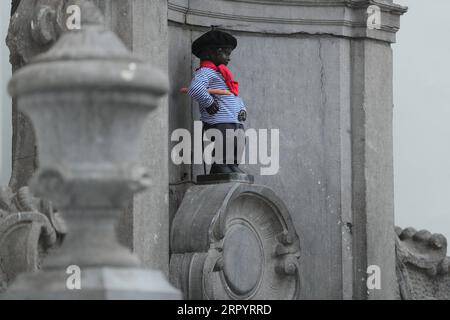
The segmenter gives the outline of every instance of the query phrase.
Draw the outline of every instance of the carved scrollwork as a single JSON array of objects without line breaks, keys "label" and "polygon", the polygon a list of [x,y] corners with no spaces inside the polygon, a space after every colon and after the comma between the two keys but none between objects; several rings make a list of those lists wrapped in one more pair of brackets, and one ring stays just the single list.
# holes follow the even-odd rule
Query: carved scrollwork
[{"label": "carved scrollwork", "polygon": [[17,193],[13,193],[10,188],[4,188],[0,190],[0,292],[6,289],[8,285],[19,273],[35,271],[39,269],[43,258],[62,241],[63,237],[66,233],[66,227],[64,222],[49,202],[33,197],[27,187],[22,187]]},{"label": "carved scrollwork", "polygon": [[[49,50],[52,46],[66,29],[66,21],[69,16],[66,10],[68,6],[77,2],[77,0],[13,0],[9,28],[6,42],[10,50],[10,60],[12,67],[14,73],[29,63],[37,56]],[[12,157],[13,161],[12,166],[12,173],[9,186],[15,191],[26,185],[29,180],[38,166],[35,137],[33,127],[28,117],[17,109],[17,101],[13,98],[12,114],[13,140],[12,138],[13,152]]]},{"label": "carved scrollwork", "polygon": [[80,6],[84,11],[82,17],[83,22],[95,15],[97,20],[103,21],[101,16],[98,11],[88,10],[88,0],[62,0],[58,1],[50,0],[41,0],[19,1],[15,0],[13,4],[9,31],[7,39],[7,43],[11,51],[12,62],[17,61],[17,58],[23,62],[18,65],[29,63],[31,59],[37,55],[46,51],[56,42],[63,32],[67,31],[66,21],[70,15],[67,11],[67,8],[72,5]]},{"label": "carved scrollwork", "polygon": [[14,67],[19,67],[30,62],[31,59],[37,55],[48,50],[51,45],[55,42],[63,30],[64,26],[62,22],[63,9],[66,1],[34,0],[32,1],[14,1],[13,6],[12,13],[8,35],[6,40],[11,52],[11,61]]},{"label": "carved scrollwork", "polygon": [[252,299],[297,299],[300,291],[300,269],[299,265],[300,249],[299,240],[291,221],[289,213],[280,199],[267,187],[244,184],[231,184],[204,186],[194,186],[188,190],[173,222],[171,237],[172,254],[170,266],[172,283],[182,290],[186,299],[207,299],[214,300],[231,299],[235,300]]},{"label": "carved scrollwork", "polygon": [[397,227],[396,232],[397,236],[396,241],[397,275],[399,283],[400,293],[402,299],[450,299],[450,258],[446,257],[447,251],[447,240],[442,234],[432,234],[431,232],[424,230],[417,231],[412,228],[401,229]]}]

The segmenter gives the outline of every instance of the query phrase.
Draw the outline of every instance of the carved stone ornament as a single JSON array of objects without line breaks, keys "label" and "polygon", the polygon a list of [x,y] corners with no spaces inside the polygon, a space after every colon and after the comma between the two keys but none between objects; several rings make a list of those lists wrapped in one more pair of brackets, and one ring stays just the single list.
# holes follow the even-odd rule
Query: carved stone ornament
[{"label": "carved stone ornament", "polygon": [[407,228],[403,230],[397,227],[396,230],[397,235],[396,239],[397,273],[401,298],[407,300],[441,299],[446,300],[450,299],[450,258],[446,256],[447,252],[447,240],[442,234],[433,234],[425,230],[417,231],[412,228]]},{"label": "carved stone ornament", "polygon": [[0,292],[6,289],[9,284],[19,273],[26,272],[34,272],[40,269],[43,258],[58,246],[66,233],[66,226],[59,213],[54,210],[50,202],[33,197],[27,187],[23,187],[17,193],[13,193],[9,188],[0,189]]},{"label": "carved stone ornament", "polygon": [[300,292],[300,270],[299,266],[300,248],[299,240],[292,223],[288,210],[280,199],[269,188],[262,186],[236,183],[191,187],[187,192],[172,224],[170,274],[171,282],[183,292],[185,299],[205,299],[209,300],[236,299],[297,299]]},{"label": "carved stone ornament", "polygon": [[30,62],[32,58],[41,53],[47,51],[65,29],[64,22],[67,17],[66,11],[64,9],[69,1],[65,0],[61,1],[45,0],[25,0],[20,1],[16,1],[11,17],[8,35],[6,41],[11,53],[11,62],[15,67],[19,67]]},{"label": "carved stone ornament", "polygon": [[[66,9],[71,5],[76,4],[80,5],[80,1],[74,0],[13,0],[10,23],[6,42],[10,50],[10,61],[14,72],[32,61],[33,58],[42,53],[47,51],[54,44],[64,31],[67,31],[66,22],[71,14]],[[9,184],[14,193],[23,186],[27,186],[30,179],[38,166],[36,139],[30,119],[22,112],[18,109],[16,99],[13,98],[12,115],[12,172]]]},{"label": "carved stone ornament", "polygon": [[[200,0],[193,1],[187,0],[168,0],[168,17],[170,21],[197,27],[209,27],[213,25],[229,30],[249,32],[280,34],[325,34],[339,36],[361,38],[368,38],[391,42],[395,42],[395,34],[400,28],[400,16],[406,12],[407,8],[389,1],[381,0],[294,0]],[[380,8],[381,16],[381,24],[379,29],[371,30],[367,28],[367,7],[374,5]]]}]

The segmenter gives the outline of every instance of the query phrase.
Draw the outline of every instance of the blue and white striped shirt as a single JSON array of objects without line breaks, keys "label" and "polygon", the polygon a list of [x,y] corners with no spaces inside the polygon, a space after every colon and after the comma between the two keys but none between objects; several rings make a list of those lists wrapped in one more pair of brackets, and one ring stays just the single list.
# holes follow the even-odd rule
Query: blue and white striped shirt
[{"label": "blue and white striped shirt", "polygon": [[[233,94],[228,96],[224,95],[213,95],[209,94],[208,89],[216,89],[229,90],[221,73],[209,68],[204,67],[199,69],[195,72],[194,77],[187,93],[198,102],[201,116],[200,120],[209,124],[226,123],[240,123],[238,120],[238,115],[240,111],[246,109],[244,104],[241,98]],[[215,100],[218,105],[220,110],[215,115],[210,115],[206,110]]]}]

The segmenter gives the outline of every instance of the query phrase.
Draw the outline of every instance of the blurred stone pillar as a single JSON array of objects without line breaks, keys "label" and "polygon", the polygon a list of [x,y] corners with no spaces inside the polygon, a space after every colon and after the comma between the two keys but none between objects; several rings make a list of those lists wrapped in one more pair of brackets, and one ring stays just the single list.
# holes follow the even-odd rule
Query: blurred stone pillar
[{"label": "blurred stone pillar", "polygon": [[[77,4],[81,10],[81,29],[65,32],[49,51],[37,57],[27,66],[16,72],[9,85],[9,92],[16,98],[19,109],[27,115],[33,123],[39,147],[39,169],[30,182],[31,189],[38,195],[51,200],[63,214],[68,224],[68,234],[60,250],[46,259],[41,273],[20,275],[7,292],[6,298],[57,299],[174,299],[180,297],[179,293],[170,286],[164,276],[158,272],[139,268],[139,259],[116,241],[115,220],[134,194],[153,184],[154,179],[139,159],[142,133],[149,115],[158,108],[159,99],[169,90],[166,75],[131,54],[113,32],[105,30],[101,14],[91,2],[80,0],[70,4]],[[80,286],[74,289],[69,286],[67,273],[74,269],[78,271]],[[65,12],[65,10],[49,13],[48,19],[58,17],[57,12]],[[148,221],[148,226],[158,221]]]},{"label": "blurred stone pillar", "polygon": [[[140,148],[142,164],[150,168],[151,174],[155,177],[153,185],[145,192],[133,198],[125,213],[121,215],[118,230],[120,241],[137,253],[145,266],[160,269],[168,273],[169,246],[168,185],[168,106],[167,98],[163,98],[161,103],[163,107],[158,109],[155,117],[146,123],[144,131],[145,138]],[[118,35],[127,47],[132,52],[166,72],[168,68],[167,0],[91,0],[103,13],[105,17],[104,24]],[[69,1],[38,0],[33,2],[14,0],[11,23],[7,42],[11,51],[11,61],[14,71],[27,64],[34,56],[49,49],[59,36],[58,32],[52,32],[47,28],[54,23],[50,20],[42,21],[38,30],[43,30],[39,36],[39,32],[32,33],[31,24],[41,10],[58,12],[60,6]],[[14,99],[13,102],[13,169],[10,185],[14,191],[27,184],[38,165],[35,139],[32,127],[27,117],[18,110]],[[58,13],[64,16],[64,12]]]}]

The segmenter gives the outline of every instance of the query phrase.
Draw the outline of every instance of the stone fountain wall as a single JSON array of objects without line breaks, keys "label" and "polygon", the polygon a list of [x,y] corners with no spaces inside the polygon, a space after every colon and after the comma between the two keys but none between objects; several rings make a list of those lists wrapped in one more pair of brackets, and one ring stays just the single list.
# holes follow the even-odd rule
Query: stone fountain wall
[{"label": "stone fountain wall", "polygon": [[[394,231],[392,131],[392,44],[399,26],[399,19],[406,9],[388,1],[247,1],[169,0],[168,4],[169,32],[169,74],[172,86],[169,102],[170,130],[185,128],[192,130],[192,121],[198,119],[197,106],[189,98],[178,93],[178,89],[188,84],[199,61],[190,53],[190,45],[194,39],[214,25],[231,32],[238,40],[238,46],[231,56],[230,67],[240,84],[240,94],[247,106],[249,117],[245,127],[259,129],[280,129],[280,171],[274,176],[261,176],[259,165],[249,165],[244,168],[256,177],[256,183],[270,187],[287,206],[302,245],[301,270],[302,283],[301,298],[318,299],[340,299],[393,298],[397,296]],[[202,165],[184,166],[169,165],[171,189],[170,216],[175,214],[186,190],[203,170]],[[378,265],[383,272],[381,290],[366,290],[366,269],[371,265]],[[381,10],[381,29],[372,31],[367,28],[367,9],[370,4],[378,4]]]},{"label": "stone fountain wall", "polygon": [[[94,0],[105,16],[104,23],[116,33],[130,50],[169,74],[171,89],[169,96],[144,126],[144,139],[140,149],[139,162],[149,168],[153,182],[148,191],[130,200],[128,208],[122,215],[118,229],[120,241],[137,253],[144,266],[169,272],[169,231],[171,220],[175,221],[188,189],[196,183],[196,177],[204,169],[200,166],[174,166],[168,157],[172,145],[167,139],[174,129],[181,128],[192,130],[192,122],[198,118],[197,108],[187,97],[179,94],[178,88],[188,85],[198,62],[190,53],[191,41],[214,24],[238,37],[239,46],[233,54],[230,66],[240,83],[242,96],[249,110],[248,128],[280,130],[280,172],[273,176],[259,176],[259,166],[247,166],[246,170],[256,176],[256,183],[272,189],[288,214],[288,221],[301,244],[300,275],[301,289],[289,297],[315,299],[386,299],[434,296],[427,294],[414,296],[414,286],[398,286],[406,276],[405,270],[418,264],[416,260],[404,260],[394,232],[392,148],[392,44],[399,27],[399,18],[406,10],[390,1],[329,1],[154,0]],[[47,50],[58,38],[44,23],[34,35],[28,27],[43,5],[57,11],[53,1],[38,0],[33,7],[16,1],[18,14],[12,17],[9,39],[14,70],[26,64],[32,57]],[[14,120],[15,140],[15,159],[11,190],[3,192],[8,203],[32,175],[37,165],[34,138],[27,119],[16,113]],[[381,290],[366,291],[366,269],[372,265],[378,265],[382,271]],[[381,27],[375,30],[367,28],[367,7],[373,3],[381,9]],[[57,231],[50,217],[43,224]],[[4,205],[2,209],[11,212],[19,209]],[[185,254],[179,245],[175,254]],[[184,226],[174,225],[173,231]],[[30,271],[37,266],[23,268]]]}]

